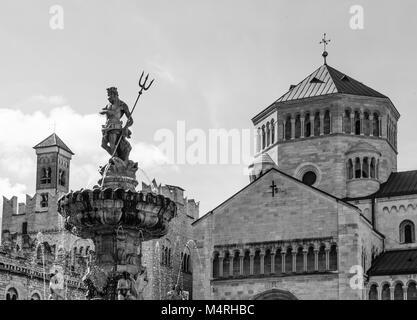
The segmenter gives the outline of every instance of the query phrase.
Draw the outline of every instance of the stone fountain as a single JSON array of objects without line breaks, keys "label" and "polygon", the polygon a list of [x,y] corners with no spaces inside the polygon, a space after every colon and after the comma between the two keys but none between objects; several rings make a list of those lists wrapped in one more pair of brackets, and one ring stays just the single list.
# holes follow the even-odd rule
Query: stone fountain
[{"label": "stone fountain", "polygon": [[[95,246],[95,252],[90,258],[86,275],[82,278],[87,290],[86,299],[125,300],[131,300],[142,299],[140,287],[147,283],[146,269],[141,264],[141,242],[159,238],[167,234],[170,220],[176,215],[176,204],[168,198],[152,192],[148,193],[138,192],[135,189],[137,185],[136,174],[139,165],[128,158],[132,147],[127,140],[131,134],[129,128],[133,123],[132,114],[143,91],[149,89],[152,82],[147,86],[148,75],[142,84],[143,72],[139,84],[141,89],[131,112],[126,104],[119,99],[117,89],[113,87],[107,90],[109,104],[99,113],[107,117],[106,123],[102,128],[103,135],[102,146],[111,156],[108,163],[100,169],[102,177],[99,181],[99,185],[91,189],[84,189],[64,195],[58,202],[58,211],[65,220],[65,228],[75,235],[85,239],[92,239]],[[124,125],[121,119],[124,115],[128,119]]]}]

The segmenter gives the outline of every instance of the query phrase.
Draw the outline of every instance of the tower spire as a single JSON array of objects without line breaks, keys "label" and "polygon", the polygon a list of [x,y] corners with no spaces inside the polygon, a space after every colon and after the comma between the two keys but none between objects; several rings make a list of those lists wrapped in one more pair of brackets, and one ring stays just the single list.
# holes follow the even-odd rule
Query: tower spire
[{"label": "tower spire", "polygon": [[324,63],[326,66],[327,62],[326,59],[328,55],[328,52],[326,51],[326,47],[330,42],[331,40],[330,39],[326,39],[326,33],[324,33],[323,38],[319,43],[319,44],[323,44],[323,51],[322,55],[324,59]]}]

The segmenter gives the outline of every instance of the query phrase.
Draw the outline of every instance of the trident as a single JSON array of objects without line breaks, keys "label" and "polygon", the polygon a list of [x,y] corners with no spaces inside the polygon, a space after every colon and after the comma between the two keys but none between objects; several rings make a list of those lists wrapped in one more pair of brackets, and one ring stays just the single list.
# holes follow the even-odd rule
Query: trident
[{"label": "trident", "polygon": [[[143,91],[147,91],[150,88],[154,81],[154,79],[151,80],[149,84],[147,84],[149,76],[149,74],[148,73],[143,81],[144,72],[143,70],[138,83],[140,88],[141,88],[139,92],[134,105],[131,112],[129,117],[126,123],[125,127],[126,129],[127,125],[131,119],[134,111],[141,95],[142,95]],[[115,148],[113,152],[112,156],[113,158],[118,148],[120,143],[123,136],[122,133],[119,138]]]}]

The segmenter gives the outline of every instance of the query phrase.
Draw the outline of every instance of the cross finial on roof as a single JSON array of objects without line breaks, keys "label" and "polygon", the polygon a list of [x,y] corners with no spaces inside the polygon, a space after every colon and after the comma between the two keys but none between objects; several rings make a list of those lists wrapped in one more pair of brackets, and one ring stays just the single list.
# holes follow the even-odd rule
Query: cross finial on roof
[{"label": "cross finial on roof", "polygon": [[330,42],[331,40],[330,39],[326,39],[326,33],[324,33],[323,38],[319,43],[319,44],[323,44],[323,49],[324,47],[322,55],[324,59],[324,64],[328,64],[326,62],[327,55],[328,57],[328,52],[326,51],[326,47]]}]

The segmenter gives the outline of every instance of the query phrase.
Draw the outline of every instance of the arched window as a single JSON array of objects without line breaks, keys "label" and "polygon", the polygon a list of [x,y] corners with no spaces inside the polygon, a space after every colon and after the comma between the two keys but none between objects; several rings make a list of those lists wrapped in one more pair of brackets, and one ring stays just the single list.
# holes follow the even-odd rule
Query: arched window
[{"label": "arched window", "polygon": [[293,260],[292,255],[292,249],[290,248],[288,248],[285,257],[285,273],[291,273],[293,269],[293,263],[292,265]]},{"label": "arched window", "polygon": [[34,295],[33,293],[30,300],[41,300],[41,298],[39,294],[38,293],[34,293]]},{"label": "arched window", "polygon": [[300,273],[304,272],[304,259],[303,248],[301,247],[299,247],[297,251],[296,258],[296,272]]},{"label": "arched window", "polygon": [[332,245],[329,254],[329,268],[331,271],[335,271],[338,269],[337,252],[337,247],[334,243],[334,245]]},{"label": "arched window", "polygon": [[378,300],[378,291],[377,286],[376,284],[372,284],[369,291],[369,300]]},{"label": "arched window", "polygon": [[369,114],[370,113],[366,112],[365,111],[364,116],[363,122],[364,134],[367,136],[371,135],[370,134],[370,122],[369,118],[370,120]]},{"label": "arched window", "polygon": [[301,119],[299,114],[298,114],[295,119],[295,138],[300,138],[301,136]]},{"label": "arched window", "polygon": [[18,300],[18,293],[16,289],[14,288],[9,288],[6,294],[6,300]]},{"label": "arched window", "polygon": [[170,266],[171,266],[171,248],[168,248],[167,261],[167,265]]},{"label": "arched window", "polygon": [[369,178],[369,172],[370,166],[368,157],[366,157],[363,159],[362,172],[362,178]]},{"label": "arched window", "polygon": [[325,247],[326,246],[322,245],[319,250],[318,257],[318,270],[322,272],[325,271],[326,271],[326,258]]},{"label": "arched window", "polygon": [[82,245],[79,250],[79,255],[82,256],[84,252],[83,249]]},{"label": "arched window", "polygon": [[355,111],[354,116],[354,121],[355,135],[360,135],[361,133],[361,126],[360,115],[359,111]]},{"label": "arched window", "polygon": [[314,247],[310,246],[312,247],[309,247],[307,255],[307,271],[310,272],[314,272],[315,270],[315,260]]},{"label": "arched window", "polygon": [[292,131],[291,120],[291,116],[287,116],[285,123],[285,140],[289,140],[291,139]]},{"label": "arched window", "polygon": [[345,110],[344,117],[343,116],[343,121],[344,133],[349,134],[351,133],[351,119],[350,114],[351,114],[350,110]]},{"label": "arched window", "polygon": [[403,284],[401,283],[397,283],[394,288],[394,300],[404,300]]},{"label": "arched window", "polygon": [[275,254],[274,269],[275,267],[275,274],[281,274],[282,272],[282,257],[281,250],[279,247]]},{"label": "arched window", "polygon": [[264,258],[264,274],[270,274],[271,272],[271,260],[272,254],[271,256],[271,252],[268,248],[268,250],[266,250]]},{"label": "arched window", "polygon": [[347,165],[347,177],[349,180],[353,179],[353,164],[352,159],[349,159]]},{"label": "arched window", "polygon": [[380,135],[380,126],[379,115],[376,113],[374,113],[373,116],[373,136],[379,137]]},{"label": "arched window", "polygon": [[361,165],[360,160],[361,159],[357,158],[355,160],[355,177],[356,179],[360,179],[361,177]]},{"label": "arched window", "polygon": [[415,227],[413,222],[409,220],[404,220],[400,225],[400,229],[399,227],[400,233],[400,242],[405,244],[410,243],[414,243],[415,241]]},{"label": "arched window", "polygon": [[382,288],[382,294],[381,296],[382,300],[391,300],[390,285],[388,284],[384,284]]},{"label": "arched window", "polygon": [[243,274],[246,275],[250,275],[250,253],[249,251],[245,251],[245,253],[243,261]]},{"label": "arched window", "polygon": [[318,112],[316,112],[314,118],[314,135],[316,136],[320,136],[320,113]]},{"label": "arched window", "polygon": [[407,293],[407,300],[417,300],[417,289],[416,284],[415,282],[411,282],[408,284]]},{"label": "arched window", "polygon": [[324,134],[330,134],[331,130],[331,126],[330,111],[328,110],[325,111],[324,120],[324,128],[323,130]]},{"label": "arched window", "polygon": [[265,149],[266,145],[266,138],[265,125],[263,125],[262,128],[262,149]]},{"label": "arched window", "polygon": [[304,127],[304,136],[306,137],[310,137],[311,135],[311,129],[310,114],[308,113],[305,114]]},{"label": "arched window", "polygon": [[270,144],[270,134],[271,136],[270,128],[270,124],[271,123],[267,122],[266,129],[266,135],[267,139],[266,146],[269,146]]},{"label": "arched window", "polygon": [[274,119],[271,119],[271,144],[274,144],[275,142],[275,124]]},{"label": "arched window", "polygon": [[213,262],[213,271],[212,269],[213,278],[218,278],[219,276],[219,253],[217,252],[214,253]]}]

